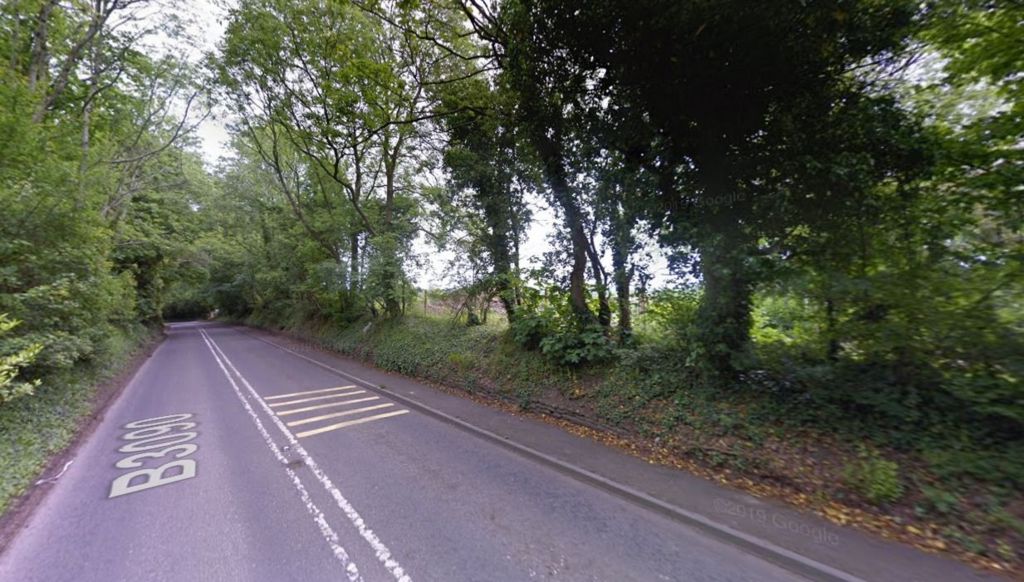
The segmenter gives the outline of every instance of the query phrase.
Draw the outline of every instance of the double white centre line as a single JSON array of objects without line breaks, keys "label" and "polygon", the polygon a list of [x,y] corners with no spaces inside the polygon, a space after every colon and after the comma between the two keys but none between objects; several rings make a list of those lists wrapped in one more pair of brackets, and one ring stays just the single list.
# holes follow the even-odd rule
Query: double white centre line
[{"label": "double white centre line", "polygon": [[[270,449],[279,461],[285,464],[286,460],[229,371],[244,385],[253,400],[261,406],[264,412],[278,427],[294,452],[299,455],[305,464],[374,551],[378,559],[398,582],[412,582],[399,563],[392,556],[391,552],[337,488],[282,421],[276,415],[205,330],[199,329],[201,336]],[[337,535],[313,502],[298,476],[292,469],[286,466],[285,469],[337,558],[342,562],[350,580],[355,582],[363,579],[345,551],[337,542]]]}]

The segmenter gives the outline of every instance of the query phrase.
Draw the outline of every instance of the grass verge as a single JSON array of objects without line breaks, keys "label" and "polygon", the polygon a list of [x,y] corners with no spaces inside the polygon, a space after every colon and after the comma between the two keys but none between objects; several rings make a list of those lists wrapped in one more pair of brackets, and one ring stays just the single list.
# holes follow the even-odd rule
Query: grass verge
[{"label": "grass verge", "polygon": [[112,335],[107,340],[103,356],[96,360],[55,374],[37,388],[34,395],[20,398],[0,407],[0,516],[5,516],[31,488],[51,461],[66,449],[85,426],[90,415],[107,403],[107,398],[97,398],[120,386],[108,386],[129,364],[138,353],[154,342],[159,335],[157,331],[139,328]]},{"label": "grass verge", "polygon": [[[1012,478],[1020,462],[1011,451],[973,451],[970,457],[976,464],[998,452],[994,461],[985,461],[987,479],[964,471],[964,459],[936,460],[937,444],[905,448],[873,437],[859,425],[872,420],[829,415],[825,407],[790,397],[754,375],[744,379],[743,389],[723,390],[704,387],[672,348],[650,344],[619,352],[612,363],[581,369],[564,368],[513,343],[500,325],[465,327],[445,318],[409,315],[397,320],[363,320],[342,328],[326,323],[287,327],[287,333],[385,369],[509,403],[568,429],[663,465],[673,466],[760,495],[784,500],[840,524],[849,525],[1001,572],[1022,572],[1024,541],[1024,496]],[[257,326],[282,329],[266,322],[249,321]]]}]

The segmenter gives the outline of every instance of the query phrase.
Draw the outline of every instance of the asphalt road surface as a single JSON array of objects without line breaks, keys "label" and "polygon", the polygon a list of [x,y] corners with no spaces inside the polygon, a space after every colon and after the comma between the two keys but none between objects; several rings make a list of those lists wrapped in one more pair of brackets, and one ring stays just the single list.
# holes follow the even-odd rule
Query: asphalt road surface
[{"label": "asphalt road surface", "polygon": [[739,549],[417,411],[238,330],[224,327],[180,323],[140,370],[29,521],[0,558],[0,580],[21,581],[265,580],[470,581],[541,580],[659,581],[668,580],[769,582],[802,578]]}]

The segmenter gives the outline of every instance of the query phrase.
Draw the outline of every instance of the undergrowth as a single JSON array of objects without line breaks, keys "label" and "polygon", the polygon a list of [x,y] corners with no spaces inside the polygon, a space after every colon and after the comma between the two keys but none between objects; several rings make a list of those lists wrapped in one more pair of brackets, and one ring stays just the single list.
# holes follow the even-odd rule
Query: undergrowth
[{"label": "undergrowth", "polygon": [[107,336],[96,360],[59,371],[48,377],[35,389],[34,394],[11,401],[0,408],[0,434],[3,442],[0,446],[0,514],[7,510],[12,502],[30,488],[51,457],[67,447],[74,438],[81,420],[92,411],[93,399],[99,386],[119,373],[139,347],[154,337],[154,332],[141,327],[136,327],[128,331],[118,331]]},{"label": "undergrowth", "polygon": [[[1024,539],[1024,521],[1017,509],[1024,453],[1019,443],[990,448],[953,431],[897,432],[885,424],[873,424],[870,416],[851,415],[817,383],[767,370],[752,370],[740,375],[732,386],[707,385],[685,357],[685,347],[669,341],[640,341],[627,348],[615,348],[612,356],[586,366],[567,365],[526,346],[502,325],[465,326],[446,318],[410,315],[392,320],[364,319],[340,328],[327,323],[286,326],[292,332],[338,352],[361,359],[380,368],[472,392],[494,395],[527,409],[539,402],[556,407],[569,407],[597,422],[654,443],[676,443],[676,452],[708,466],[755,476],[770,475],[809,489],[815,499],[838,500],[860,506],[876,514],[928,520],[947,525],[941,536],[976,554],[1016,563],[1021,558],[1011,549]],[[801,451],[823,443],[831,457],[823,460]],[[795,466],[803,465],[817,476],[806,481]],[[915,435],[919,440],[916,447],[907,447]]]}]

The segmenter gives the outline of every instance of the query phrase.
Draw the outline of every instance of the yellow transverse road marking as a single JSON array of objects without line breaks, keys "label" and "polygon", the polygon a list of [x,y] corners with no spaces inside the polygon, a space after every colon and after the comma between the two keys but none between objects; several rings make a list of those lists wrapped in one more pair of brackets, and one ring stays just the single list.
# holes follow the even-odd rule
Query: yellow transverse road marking
[{"label": "yellow transverse road marking", "polygon": [[299,392],[279,395],[267,396],[263,397],[264,400],[268,400],[307,395],[338,391],[341,390],[346,390],[356,388],[353,384],[348,386],[345,386]]},{"label": "yellow transverse road marking", "polygon": [[398,411],[390,412],[339,423],[295,434],[295,437],[302,438],[330,431],[381,419],[400,415],[408,413],[408,410],[403,409]]},{"label": "yellow transverse road marking", "polygon": [[286,423],[289,427],[301,425],[322,420],[355,414],[363,412],[395,406],[391,402],[382,404],[355,409],[313,417],[287,423]]},{"label": "yellow transverse road marking", "polygon": [[359,391],[354,391],[334,394],[323,396],[314,397],[295,400],[291,400],[284,402],[279,402],[269,403],[269,406],[273,407],[277,407],[308,402],[348,396],[364,392],[366,392],[361,390]]},{"label": "yellow transverse road marking", "polygon": [[283,411],[275,411],[275,414],[280,417],[302,412],[340,406],[357,403],[375,400],[379,399],[379,397],[374,396],[362,398],[342,401],[326,404],[317,405]]}]

